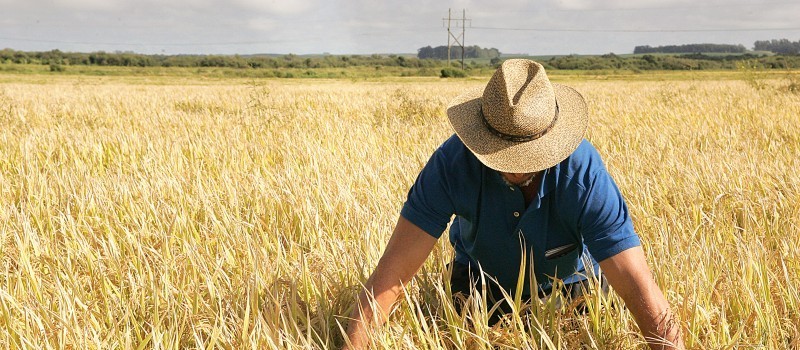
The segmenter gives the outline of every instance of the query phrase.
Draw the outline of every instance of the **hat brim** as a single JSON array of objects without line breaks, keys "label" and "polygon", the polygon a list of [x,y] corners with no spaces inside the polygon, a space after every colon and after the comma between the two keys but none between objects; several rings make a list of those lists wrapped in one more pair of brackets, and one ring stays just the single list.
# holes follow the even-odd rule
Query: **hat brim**
[{"label": "hat brim", "polygon": [[525,142],[518,142],[503,140],[488,130],[481,119],[481,98],[483,94],[483,88],[477,88],[459,96],[450,103],[447,109],[448,118],[457,135],[462,141],[483,164],[498,171],[512,173],[528,173],[540,171],[551,167],[561,162],[574,152],[583,140],[588,124],[588,113],[586,104],[580,93],[570,87],[558,84],[552,84],[559,107],[559,117],[552,129],[538,139]]}]

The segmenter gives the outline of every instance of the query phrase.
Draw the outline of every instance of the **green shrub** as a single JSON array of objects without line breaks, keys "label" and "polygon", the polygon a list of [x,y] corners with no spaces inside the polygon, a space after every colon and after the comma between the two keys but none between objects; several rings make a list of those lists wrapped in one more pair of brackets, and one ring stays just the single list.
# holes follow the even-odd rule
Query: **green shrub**
[{"label": "green shrub", "polygon": [[447,67],[441,70],[440,78],[462,78],[467,77],[467,73],[463,70],[455,68]]}]

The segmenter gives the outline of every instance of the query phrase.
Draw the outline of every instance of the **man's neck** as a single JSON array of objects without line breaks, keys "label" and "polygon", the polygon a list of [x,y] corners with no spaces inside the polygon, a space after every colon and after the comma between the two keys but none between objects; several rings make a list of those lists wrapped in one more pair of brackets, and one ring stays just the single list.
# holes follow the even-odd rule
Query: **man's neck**
[{"label": "man's neck", "polygon": [[522,192],[523,196],[525,200],[525,204],[526,208],[529,206],[533,199],[537,194],[539,188],[542,181],[542,177],[543,171],[540,171],[533,176],[529,181],[529,183],[524,186],[520,185],[519,187]]}]

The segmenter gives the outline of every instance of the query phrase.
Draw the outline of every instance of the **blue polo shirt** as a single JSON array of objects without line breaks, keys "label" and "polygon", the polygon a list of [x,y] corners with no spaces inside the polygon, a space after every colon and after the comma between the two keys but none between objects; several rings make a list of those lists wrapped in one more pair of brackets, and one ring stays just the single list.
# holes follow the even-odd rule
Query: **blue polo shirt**
[{"label": "blue polo shirt", "polygon": [[593,271],[600,271],[596,263],[641,243],[633,228],[626,204],[616,185],[606,169],[596,149],[586,140],[564,161],[546,170],[537,193],[526,210],[522,191],[516,186],[510,186],[503,181],[500,173],[483,165],[462,142],[457,136],[453,135],[435,151],[409,191],[401,215],[435,238],[439,238],[455,214],[450,230],[450,239],[455,251],[455,260],[482,270],[505,288],[516,288],[524,250],[526,255],[525,294],[530,295],[530,268],[533,264],[535,282],[541,291],[548,291],[554,278],[570,283],[585,279],[587,265],[594,265]]}]

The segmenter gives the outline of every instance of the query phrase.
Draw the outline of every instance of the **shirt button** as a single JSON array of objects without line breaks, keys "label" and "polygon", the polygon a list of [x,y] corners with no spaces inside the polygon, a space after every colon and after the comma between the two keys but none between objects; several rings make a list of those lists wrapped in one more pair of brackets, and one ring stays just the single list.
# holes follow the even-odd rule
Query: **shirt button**
[{"label": "shirt button", "polygon": [[519,217],[520,215],[520,213],[515,211],[514,214],[513,212],[514,217]]},{"label": "shirt button", "polygon": [[509,189],[512,191],[514,191],[514,187],[513,186],[509,186]]}]

